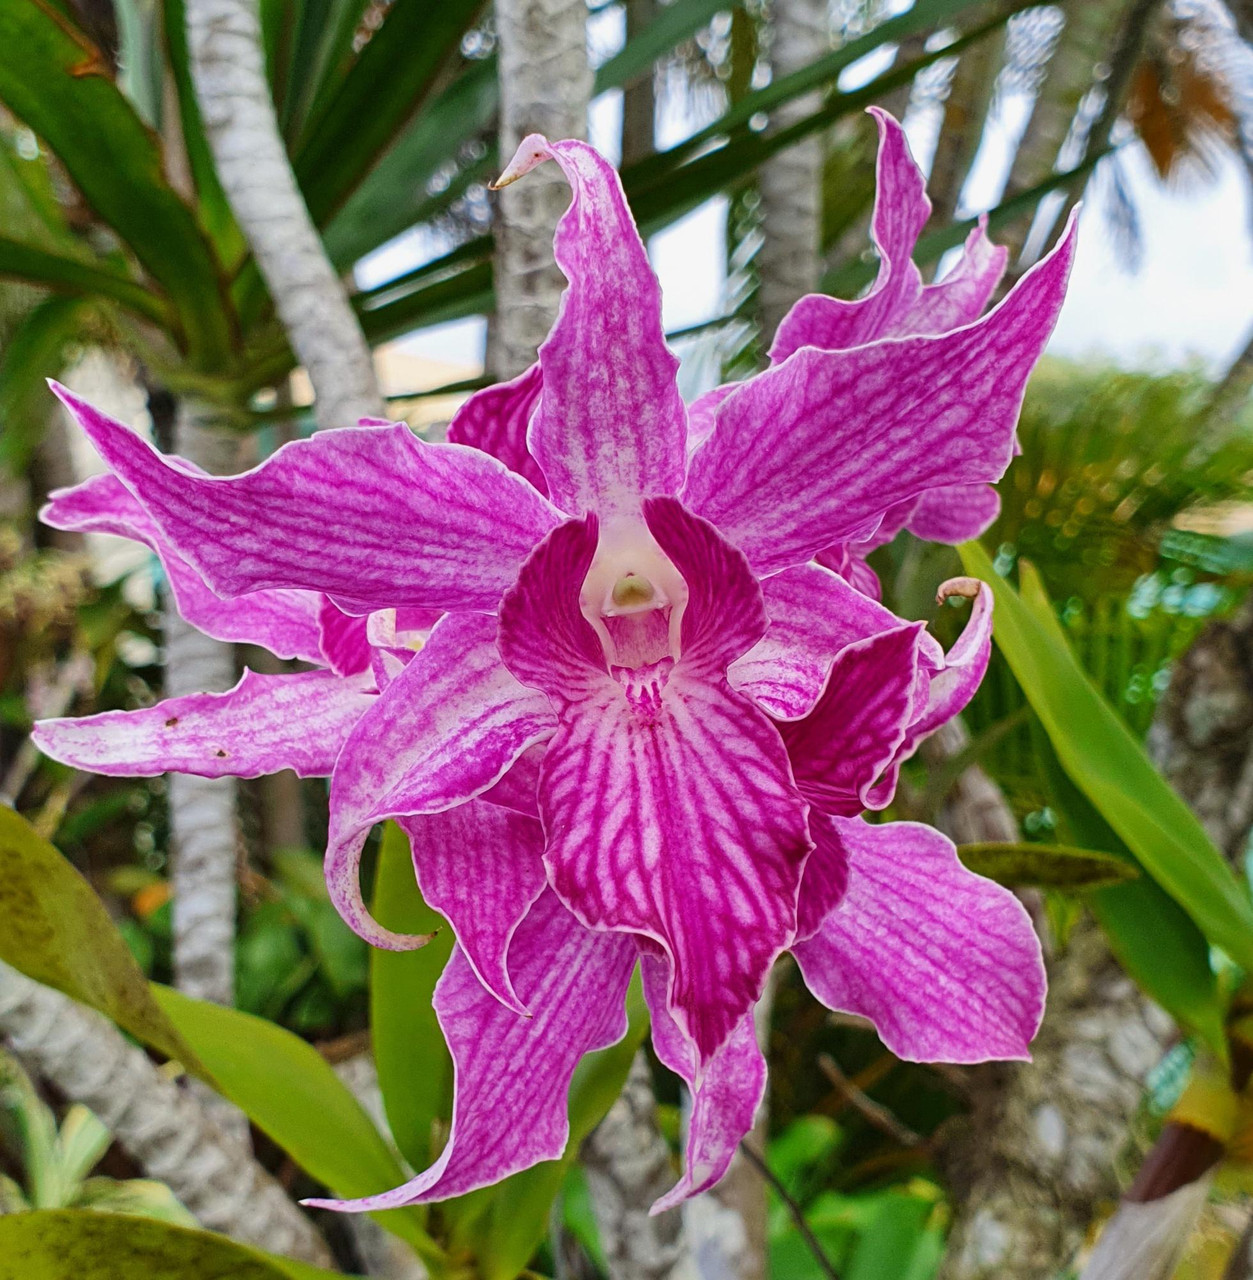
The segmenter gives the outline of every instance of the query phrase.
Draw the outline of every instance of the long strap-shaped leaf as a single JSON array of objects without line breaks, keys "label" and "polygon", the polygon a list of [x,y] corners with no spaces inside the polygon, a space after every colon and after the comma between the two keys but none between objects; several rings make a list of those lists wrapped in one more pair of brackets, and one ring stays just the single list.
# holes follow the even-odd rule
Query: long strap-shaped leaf
[{"label": "long strap-shaped leaf", "polygon": [[[276,1024],[148,984],[100,900],[77,870],[13,811],[0,806],[0,961],[98,1010],[136,1038],[182,1064],[237,1105],[304,1168],[340,1196],[354,1197],[397,1186],[405,1177],[377,1128],[323,1058],[307,1043]],[[401,1209],[377,1217],[435,1265],[443,1256],[423,1228],[419,1210]]]},{"label": "long strap-shaped leaf", "polygon": [[232,344],[231,324],[215,259],[191,209],[179,197],[164,177],[158,144],[111,78],[100,52],[57,7],[39,0],[0,0],[0,100],[50,146],[94,210],[118,235],[172,300],[192,362],[202,370],[219,370],[229,361]]},{"label": "long strap-shaped leaf", "polygon": [[991,584],[995,597],[995,638],[1043,726],[1067,774],[1161,886],[1183,907],[1210,941],[1247,969],[1253,967],[1253,910],[1248,895],[1191,810],[1157,772],[1139,744],[1083,672],[1069,648],[1036,572],[1027,564],[1020,565],[1021,597],[994,569],[984,549],[974,542],[959,548],[967,572]]}]

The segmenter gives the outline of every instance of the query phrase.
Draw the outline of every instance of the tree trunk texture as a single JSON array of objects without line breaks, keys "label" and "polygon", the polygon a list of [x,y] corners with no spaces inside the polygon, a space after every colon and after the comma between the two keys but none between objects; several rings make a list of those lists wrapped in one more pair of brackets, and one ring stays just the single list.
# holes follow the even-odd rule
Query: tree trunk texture
[{"label": "tree trunk texture", "polygon": [[[1129,1125],[1141,1101],[1144,1080],[1174,1035],[1170,1019],[1137,990],[1114,962],[1095,925],[1087,921],[1072,932],[1065,952],[1051,966],[1048,1010],[1031,1065],[978,1069],[1002,1082],[997,1089],[977,1089],[972,1141],[952,1152],[953,1178],[958,1207],[942,1280],[1047,1280],[1076,1256],[1095,1212],[1118,1196]],[[1178,663],[1149,735],[1148,749],[1167,780],[1188,801],[1218,847],[1234,860],[1240,859],[1253,822],[1253,606],[1250,602],[1231,620],[1212,623]],[[1174,1236],[1157,1244],[1159,1255],[1189,1227],[1200,1192],[1144,1202],[1126,1202],[1112,1222],[1116,1241],[1142,1235],[1145,1223],[1170,1221]],[[1152,1272],[1125,1269],[1130,1254],[1112,1244],[1094,1253],[1084,1280],[1146,1280]]]},{"label": "tree trunk texture", "polygon": [[310,377],[315,393],[315,414],[319,427],[352,427],[362,416],[381,416],[384,410],[369,349],[340,281],[328,259],[295,180],[278,127],[268,82],[256,0],[188,0],[186,7],[192,77],[220,181],[272,297],[294,351]]},{"label": "tree trunk texture", "polygon": [[[1126,1143],[1127,1125],[1140,1102],[1145,1077],[1157,1063],[1174,1029],[1169,1018],[1144,998],[1113,961],[1098,928],[1087,919],[1073,929],[1064,952],[1051,960],[1046,1016],[1028,1064],[991,1064],[969,1071],[972,1110],[964,1130],[943,1155],[956,1211],[940,1280],[1051,1280],[1082,1243],[1095,1209],[1118,1195],[1117,1159]],[[964,772],[951,795],[942,824],[958,843],[1018,840],[1018,825],[998,786],[977,766]],[[929,757],[950,758],[968,745],[968,734],[959,720],[946,725],[924,746]]]},{"label": "tree trunk texture", "polygon": [[243,1145],[217,1127],[194,1094],[171,1079],[105,1018],[0,963],[0,1031],[17,1054],[64,1095],[82,1103],[96,1114],[148,1176],[166,1184],[203,1226],[267,1250],[324,1267],[333,1265],[329,1251],[312,1224]]},{"label": "tree trunk texture", "polygon": [[[986,117],[991,104],[1004,51],[1005,35],[1003,26],[998,32],[986,36],[961,54],[954,69],[944,108],[942,124],[928,180],[928,191],[933,205],[932,226],[946,226],[956,214],[964,184],[982,139]],[[968,21],[972,27],[992,19],[1005,8],[1001,3],[988,3],[975,10]]]},{"label": "tree trunk texture", "polygon": [[[170,880],[172,907],[174,985],[191,996],[229,1006],[234,1004],[234,955],[237,903],[237,864],[241,843],[237,810],[237,783],[232,778],[208,779],[180,773],[166,774],[170,840]],[[165,697],[224,691],[235,683],[234,646],[211,638],[186,622],[167,598],[163,612]],[[216,475],[238,470],[239,446],[236,437],[206,426],[191,403],[181,402],[174,412],[172,451]],[[196,1081],[192,1086],[218,1127],[243,1144],[248,1140],[248,1121],[235,1107]]]},{"label": "tree trunk texture", "polygon": [[1128,1127],[1142,1099],[1144,1082],[1173,1036],[1173,1022],[1145,997],[1113,960],[1097,925],[1086,919],[1073,929],[1064,952],[1051,963],[1047,1013],[1029,1064],[998,1064],[971,1071],[973,1106],[967,1138],[949,1153],[949,1175],[957,1208],[941,1280],[1050,1280],[1077,1254],[1094,1215],[1114,1200],[1119,1190],[1119,1160],[1128,1142]]},{"label": "tree trunk texture", "polygon": [[675,1180],[668,1146],[658,1130],[652,1079],[646,1057],[641,1053],[635,1056],[622,1094],[583,1145],[581,1158],[601,1234],[610,1276],[618,1280],[691,1280],[695,1273],[685,1266],[683,1219],[678,1208],[650,1218],[650,1204],[669,1189]]},{"label": "tree trunk texture", "polygon": [[[1065,0],[1063,8],[1064,23],[1012,162],[1003,198],[1011,198],[1047,179],[1054,170],[1060,150],[1067,137],[1083,97],[1096,83],[1099,68],[1110,54],[1126,7],[1125,0]],[[1009,248],[1011,268],[1021,254],[1032,223],[1031,213],[1007,225],[996,238]]]},{"label": "tree trunk texture", "polygon": [[[236,816],[236,784],[232,778],[209,779],[170,773],[167,780],[172,843],[171,880],[173,895],[173,960],[176,986],[194,997],[228,1005],[233,1004],[238,832]],[[165,696],[228,690],[236,681],[233,646],[208,637],[182,619],[171,605],[165,609]],[[228,474],[236,469],[238,450],[236,438],[202,425],[186,403],[179,408],[175,424],[174,452],[215,474]]]},{"label": "tree trunk texture", "polygon": [[[821,270],[820,251],[824,138],[821,131],[778,153],[761,166],[759,177],[763,241],[757,256],[759,276],[758,308],[762,336],[768,344],[794,301],[817,288]],[[771,57],[773,74],[778,78],[802,69],[830,50],[830,30],[827,0],[775,0]],[[771,121],[776,128],[784,127],[820,108],[821,94],[808,94],[780,106]]]},{"label": "tree trunk texture", "polygon": [[[586,49],[586,8],[581,0],[498,0],[496,7],[501,104],[499,146],[502,164],[507,162],[524,136],[535,131],[551,139],[586,137],[588,104],[592,80]],[[552,257],[553,227],[569,202],[569,188],[556,165],[546,165],[499,192],[494,269],[496,313],[488,364],[494,377],[513,377],[532,363],[555,318],[564,280]]]}]

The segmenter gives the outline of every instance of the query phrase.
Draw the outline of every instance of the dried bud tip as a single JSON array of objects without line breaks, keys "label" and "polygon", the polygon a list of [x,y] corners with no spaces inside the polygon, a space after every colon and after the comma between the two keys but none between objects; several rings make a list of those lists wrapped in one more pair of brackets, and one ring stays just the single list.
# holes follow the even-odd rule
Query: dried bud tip
[{"label": "dried bud tip", "polygon": [[552,151],[546,138],[539,134],[530,134],[523,139],[513,157],[499,177],[489,185],[489,190],[498,190],[518,180],[544,161],[552,157]]},{"label": "dried bud tip", "polygon": [[944,581],[938,589],[936,598],[937,604],[944,605],[951,597],[961,597],[967,599],[976,599],[983,585],[980,579],[967,576],[960,576]]}]

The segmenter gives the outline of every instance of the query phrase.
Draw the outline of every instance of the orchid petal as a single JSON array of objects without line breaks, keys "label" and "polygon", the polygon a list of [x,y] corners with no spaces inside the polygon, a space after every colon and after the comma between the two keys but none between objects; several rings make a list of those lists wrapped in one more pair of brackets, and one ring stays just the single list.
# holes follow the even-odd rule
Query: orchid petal
[{"label": "orchid petal", "polygon": [[926,696],[926,678],[919,671],[919,637],[923,623],[914,623],[850,645],[835,658],[825,687],[812,712],[802,720],[781,722],[778,726],[788,750],[796,783],[806,799],[824,811],[851,817],[869,806],[871,788],[896,759],[914,718],[918,700]]},{"label": "orchid petal", "polygon": [[797,941],[808,939],[816,933],[828,915],[836,908],[847,890],[849,878],[849,864],[848,855],[835,820],[830,815],[811,809],[809,817],[809,831],[815,847],[805,867],[798,899]]},{"label": "orchid petal", "polygon": [[858,819],[832,819],[849,859],[849,883],[842,900],[811,939],[792,947],[809,989],[829,1008],[870,1018],[890,1051],[907,1060],[973,1063],[994,1059],[1028,1059],[1028,1046],[1042,1019],[1046,986],[1040,946],[1025,909],[1009,891],[964,869],[950,840],[931,828],[910,822],[871,826]]},{"label": "orchid petal", "polygon": [[716,387],[696,398],[688,407],[687,448],[690,453],[712,435],[715,425],[717,412],[729,395],[738,390],[742,383],[727,383]]},{"label": "orchid petal", "polygon": [[39,516],[51,527],[86,533],[106,533],[141,542],[158,555],[178,614],[204,633],[221,641],[258,644],[281,658],[295,658],[322,664],[323,658],[319,642],[318,619],[319,597],[313,592],[279,589],[256,592],[238,600],[226,601],[213,592],[194,569],[180,557],[139,502],[116,476],[102,473],[72,488],[54,491]]},{"label": "orchid petal", "polygon": [[991,299],[1004,273],[1008,258],[1007,248],[993,244],[986,235],[987,217],[985,213],[968,236],[959,261],[940,282],[923,288],[920,295],[900,324],[899,333],[930,334],[945,332],[977,320]]},{"label": "orchid petal", "polygon": [[138,498],[178,554],[192,565],[214,591],[229,597],[278,586],[325,592],[353,613],[407,605],[453,609],[492,609],[531,547],[556,523],[557,514],[542,496],[489,455],[463,446],[422,442],[403,424],[330,430],[285,445],[251,472],[225,477],[202,476],[159,454],[137,435],[62,388],[54,387],[112,470]]},{"label": "orchid petal", "polygon": [[528,1013],[515,992],[505,962],[512,936],[544,889],[543,832],[538,821],[477,799],[436,814],[402,817],[397,821],[410,840],[418,885],[426,902],[449,921],[466,959],[483,986],[509,1009],[524,1016]]},{"label": "orchid petal", "polygon": [[629,930],[660,942],[675,964],[668,1007],[707,1061],[759,996],[770,965],[794,931],[796,890],[809,845],[802,801],[792,782],[779,734],[760,711],[726,684],[725,667],[764,633],[766,621],[759,591],[742,556],[671,498],[646,502],[648,528],[688,584],[679,662],[609,675],[596,633],[579,612],[578,593],[597,546],[596,521],[570,522],[557,530],[531,556],[501,608],[500,652],[518,678],[550,694],[561,723],[541,766],[540,807],[548,839],[545,857],[551,884],[570,909],[592,928]]},{"label": "orchid petal", "polygon": [[1045,344],[1061,305],[1075,242],[1074,218],[1058,247],[1024,276],[997,309],[975,324],[945,335],[885,341],[847,351],[800,350],[784,363],[754,378],[723,404],[713,436],[692,455],[683,501],[743,550],[761,575],[804,561],[834,543],[856,541],[889,508],[936,486],[998,480],[1012,456],[1015,427],[1026,381]]},{"label": "orchid petal", "polygon": [[513,936],[508,962],[518,997],[535,1015],[526,1018],[507,1009],[481,985],[460,947],[455,949],[435,989],[434,1006],[454,1061],[455,1095],[451,1132],[447,1146],[432,1166],[398,1189],[357,1200],[311,1200],[306,1205],[353,1212],[376,1211],[461,1195],[563,1153],[569,1137],[567,1097],[574,1070],[583,1055],[615,1044],[626,1032],[625,997],[635,962],[635,948],[630,938],[585,929],[550,892],[542,895]]},{"label": "orchid petal", "polygon": [[[371,665],[371,647],[367,634],[367,622],[365,618],[345,613],[328,598],[322,597],[318,613],[319,646],[323,661],[338,674],[347,676],[366,670]],[[252,597],[243,597],[241,601],[245,602]]]},{"label": "orchid petal", "polygon": [[643,954],[640,963],[645,998],[649,1006],[653,1045],[661,1062],[685,1081],[694,1095],[686,1142],[684,1173],[678,1184],[652,1205],[651,1214],[658,1214],[711,1187],[724,1175],[742,1138],[751,1131],[766,1085],[766,1064],[756,1040],[753,1012],[746,1012],[725,1044],[702,1070],[696,1050],[670,1015],[666,1002],[670,982],[669,965],[659,957]]},{"label": "orchid petal", "polygon": [[920,273],[911,259],[915,244],[930,215],[931,205],[925,193],[925,181],[911,155],[901,124],[879,108],[870,109],[880,130],[873,235],[881,259],[876,283],[865,297],[851,302],[815,293],[801,298],[781,322],[770,351],[771,361],[778,364],[806,345],[829,351],[847,349],[909,330],[899,327],[916,305],[923,292]]},{"label": "orchid petal", "polygon": [[978,690],[990,660],[993,626],[993,596],[990,586],[980,583],[970,616],[961,635],[944,658],[941,669],[932,675],[925,712],[912,729],[911,737],[920,740],[963,711]]},{"label": "orchid petal", "polygon": [[513,380],[487,387],[474,393],[457,410],[447,428],[448,442],[473,447],[495,456],[511,470],[526,479],[539,493],[547,495],[547,485],[543,473],[527,447],[527,431],[542,391],[543,380],[540,365],[534,364]]},{"label": "orchid petal", "polygon": [[931,489],[921,495],[907,522],[909,530],[922,540],[954,544],[980,537],[996,519],[1000,511],[1000,499],[995,489],[985,484],[947,486]]},{"label": "orchid petal", "polygon": [[363,902],[359,881],[360,852],[371,826],[387,818],[439,812],[474,797],[493,785],[526,748],[554,731],[555,720],[545,697],[523,687],[502,664],[495,645],[495,619],[479,614],[449,614],[434,627],[429,642],[390,683],[349,736],[332,779],[326,875],[330,896],[350,927],[375,946],[405,950],[413,941],[382,928],[371,918]]},{"label": "orchid petal", "polygon": [[[794,719],[809,714],[822,691],[835,655],[852,643],[899,628],[903,621],[831,570],[812,563],[793,567],[760,582],[770,624],[765,636],[728,669],[731,686],[750,696],[775,718]],[[938,644],[923,640],[937,665],[941,660]]]},{"label": "orchid petal", "polygon": [[847,544],[835,544],[816,555],[817,562],[837,574],[860,593],[870,599],[877,602],[882,600],[882,587],[877,575],[860,553],[860,545],[856,552]]},{"label": "orchid petal", "polygon": [[208,777],[234,776],[248,779],[292,768],[301,777],[328,776],[351,729],[376,700],[369,678],[343,679],[324,671],[271,675],[246,671],[236,686],[227,692],[185,695],[136,711],[111,711],[88,717],[43,720],[34,726],[31,739],[45,754],[74,767],[112,776],[154,776],[169,771]]},{"label": "orchid petal", "polygon": [[535,134],[525,138],[500,182],[512,181],[548,158],[558,163],[572,188],[572,203],[557,225],[554,244],[555,260],[569,281],[555,325],[538,353],[543,373],[543,395],[530,427],[529,448],[545,474],[553,503],[570,513],[633,511],[642,495],[674,493],[682,482],[685,458],[686,412],[675,382],[679,360],[666,347],[661,320],[660,290],[615,170],[587,144],[577,141],[549,142]]}]

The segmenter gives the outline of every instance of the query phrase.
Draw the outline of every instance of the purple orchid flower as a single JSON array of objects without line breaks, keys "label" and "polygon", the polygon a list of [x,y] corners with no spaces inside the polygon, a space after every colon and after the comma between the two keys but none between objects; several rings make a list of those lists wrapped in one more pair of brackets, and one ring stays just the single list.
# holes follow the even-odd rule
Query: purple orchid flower
[{"label": "purple orchid flower", "polygon": [[[526,138],[501,182],[555,160],[574,191],[554,246],[570,287],[536,365],[518,378],[470,397],[450,426],[448,444],[425,444],[399,423],[331,431],[288,445],[246,475],[212,478],[157,453],[129,430],[59,389],[110,468],[108,519],[120,519],[208,597],[193,621],[300,600],[301,639],[270,643],[327,669],[285,679],[282,711],[254,720],[249,683],[195,705],[42,723],[37,741],[60,760],[106,771],[264,772],[289,766],[316,736],[325,766],[333,753],[327,886],[348,923],[379,947],[421,945],[372,921],[358,881],[360,851],[373,824],[392,817],[407,831],[423,896],[451,922],[458,943],[434,994],[456,1068],[451,1139],[434,1165],[397,1190],[331,1207],[366,1211],[455,1196],[562,1153],[567,1139],[566,1092],[579,1059],[625,1034],[624,994],[638,963],[658,1054],[693,1090],[684,1176],[657,1210],[713,1185],[751,1124],[766,1082],[751,1015],[775,958],[790,949],[820,1001],[870,1018],[894,1053],[919,1061],[1023,1058],[1042,1014],[1045,976],[1030,919],[1009,892],[963,869],[949,840],[923,825],[866,821],[890,802],[902,760],[972,697],[989,659],[990,597],[979,589],[967,629],[950,652],[840,576],[877,537],[942,513],[954,538],[987,519],[982,493],[1009,465],[1023,389],[1062,305],[1075,228],[988,315],[979,318],[1005,263],[979,229],[947,279],[925,289],[909,257],[928,205],[898,124],[879,112],[878,283],[860,302],[804,298],[784,322],[767,372],[683,406],[661,328],[659,291],[614,170],[585,143]],[[353,688],[353,711],[326,728],[303,710],[297,680]],[[352,662],[334,665],[339,634],[355,636]],[[87,495],[85,486],[53,501],[53,518]]]}]

